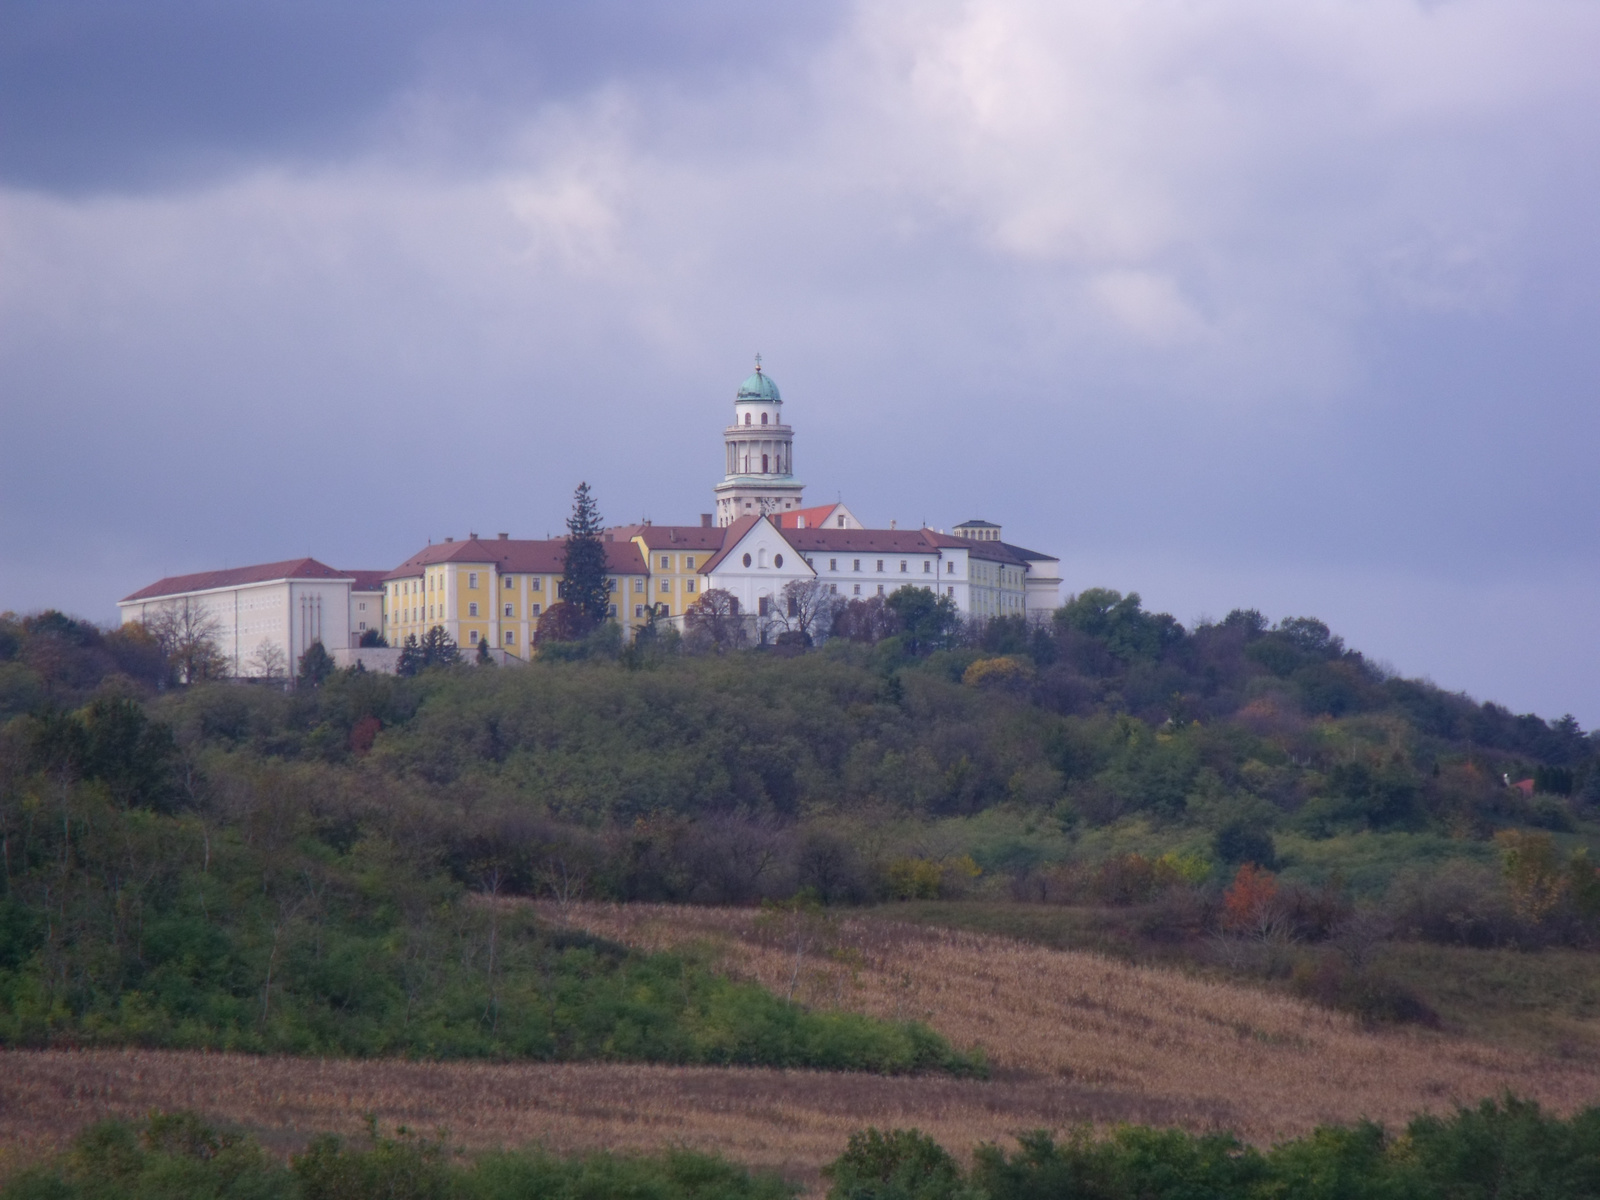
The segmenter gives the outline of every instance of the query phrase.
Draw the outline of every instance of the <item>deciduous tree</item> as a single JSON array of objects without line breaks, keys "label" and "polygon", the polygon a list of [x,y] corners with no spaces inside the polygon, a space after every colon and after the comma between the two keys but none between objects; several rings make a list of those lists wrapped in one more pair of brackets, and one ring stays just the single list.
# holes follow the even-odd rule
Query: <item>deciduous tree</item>
[{"label": "deciduous tree", "polygon": [[220,649],[221,623],[203,607],[186,599],[167,603],[145,617],[144,624],[161,648],[171,666],[174,682],[186,684],[227,677],[229,664]]},{"label": "deciduous tree", "polygon": [[739,610],[738,599],[729,591],[715,588],[704,592],[685,614],[685,631],[691,649],[720,653],[743,646],[748,639],[746,622]]}]

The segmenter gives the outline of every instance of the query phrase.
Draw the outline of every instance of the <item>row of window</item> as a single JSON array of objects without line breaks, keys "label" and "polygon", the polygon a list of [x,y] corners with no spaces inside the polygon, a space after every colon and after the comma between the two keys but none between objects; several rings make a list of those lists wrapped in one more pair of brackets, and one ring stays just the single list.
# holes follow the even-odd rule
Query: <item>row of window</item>
[{"label": "row of window", "polygon": [[[839,559],[831,557],[828,561],[828,570],[832,572],[840,572]],[[922,565],[923,574],[933,573],[933,564],[931,560],[923,560]],[[886,573],[886,560],[875,560],[875,572]],[[852,559],[851,571],[861,572],[863,568],[861,559]],[[899,560],[899,573],[909,573],[909,560]],[[946,562],[947,574],[955,574],[955,561]],[[808,557],[807,562],[814,570],[816,566],[815,559]]]}]

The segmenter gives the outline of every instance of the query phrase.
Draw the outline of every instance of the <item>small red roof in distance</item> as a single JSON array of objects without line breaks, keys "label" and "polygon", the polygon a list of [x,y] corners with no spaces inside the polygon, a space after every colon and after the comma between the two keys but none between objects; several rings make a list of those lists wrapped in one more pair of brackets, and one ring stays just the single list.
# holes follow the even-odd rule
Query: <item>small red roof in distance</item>
[{"label": "small red roof in distance", "polygon": [[344,573],[353,579],[352,590],[364,592],[378,592],[383,590],[383,581],[387,572],[380,570],[351,570]]},{"label": "small red roof in distance", "polygon": [[786,529],[798,528],[798,518],[805,517],[805,527],[808,529],[821,527],[840,505],[836,504],[826,505],[784,512],[778,515],[779,528]]},{"label": "small red roof in distance", "polygon": [[123,598],[126,602],[289,579],[348,579],[352,574],[340,571],[307,557],[293,560],[165,578]]},{"label": "small red roof in distance", "polygon": [[[468,539],[430,545],[382,577],[386,580],[406,579],[421,575],[426,567],[444,563],[481,564],[494,567],[500,574],[560,574],[564,569],[566,539],[527,540],[507,539]],[[646,568],[639,548],[630,541],[602,542],[606,552],[608,572],[616,574],[646,574]]]}]

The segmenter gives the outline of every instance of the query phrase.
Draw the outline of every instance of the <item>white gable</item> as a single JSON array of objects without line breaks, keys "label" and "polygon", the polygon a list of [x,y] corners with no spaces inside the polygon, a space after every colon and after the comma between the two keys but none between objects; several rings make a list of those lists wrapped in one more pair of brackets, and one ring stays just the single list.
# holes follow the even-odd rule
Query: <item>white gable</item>
[{"label": "white gable", "polygon": [[727,552],[708,574],[708,586],[728,591],[738,599],[742,612],[759,613],[761,597],[776,599],[786,584],[793,580],[814,578],[815,574],[802,554],[793,548],[769,520],[757,520]]}]

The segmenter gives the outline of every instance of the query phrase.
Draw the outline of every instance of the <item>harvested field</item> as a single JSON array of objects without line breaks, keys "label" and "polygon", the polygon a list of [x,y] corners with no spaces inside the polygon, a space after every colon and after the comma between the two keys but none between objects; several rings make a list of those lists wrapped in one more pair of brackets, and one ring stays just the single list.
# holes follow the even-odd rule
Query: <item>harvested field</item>
[{"label": "harvested field", "polygon": [[748,910],[642,906],[574,906],[564,912],[551,904],[541,909],[547,918],[637,946],[655,949],[699,943],[721,957],[725,969],[815,1005],[836,1004],[881,1016],[921,1019],[962,1048],[983,1045],[1001,1083],[1026,1077],[1104,1088],[1108,1097],[1143,1097],[1160,1103],[1192,1130],[1224,1125],[1261,1144],[1307,1132],[1318,1124],[1368,1117],[1395,1125],[1422,1110],[1438,1111],[1510,1089],[1564,1111],[1600,1101],[1600,1064],[1591,1057],[1558,1058],[1418,1029],[1363,1030],[1353,1018],[1277,994],[1164,969],[1134,966],[1086,952],[1050,950],[1005,938],[856,917],[834,923],[767,917]]},{"label": "harvested field", "polygon": [[[1166,1124],[1191,1116],[1148,1098],[1040,1079],[987,1083],[938,1077],[915,1078],[748,1069],[684,1068],[603,1064],[481,1065],[275,1058],[159,1051],[13,1052],[0,1053],[0,1168],[61,1144],[88,1122],[110,1115],[137,1117],[153,1109],[191,1108],[250,1128],[270,1147],[291,1152],[315,1131],[361,1132],[364,1113],[376,1113],[387,1129],[400,1123],[427,1135],[445,1127],[456,1144],[475,1149],[537,1142],[559,1150],[598,1148],[652,1150],[671,1143],[709,1150],[812,1183],[820,1167],[838,1156],[851,1132],[868,1125],[922,1127],[955,1148],[1020,1129],[1111,1119]],[[1210,1115],[1222,1125],[1232,1116],[1226,1109]]]},{"label": "harvested field", "polygon": [[996,1071],[991,1081],[600,1064],[504,1065],[305,1060],[148,1051],[6,1052],[0,1062],[0,1168],[60,1143],[96,1117],[187,1107],[252,1128],[270,1146],[289,1150],[315,1131],[358,1132],[366,1113],[428,1133],[442,1127],[468,1149],[539,1142],[556,1149],[652,1149],[672,1143],[713,1150],[815,1184],[818,1168],[838,1155],[849,1133],[866,1125],[921,1127],[957,1151],[1031,1128],[1120,1121],[1232,1129],[1259,1143],[1302,1133],[1318,1123],[1368,1116],[1391,1123],[1511,1088],[1563,1111],[1600,1100],[1600,1063],[1520,1052],[1425,1031],[1363,1032],[1350,1019],[1265,992],[998,938],[857,918],[839,921],[763,917],[754,912],[653,906],[542,908],[555,921],[647,948],[699,944],[727,969],[818,1006],[837,1005],[890,1017],[922,1019],[963,1047],[981,1043]]}]

